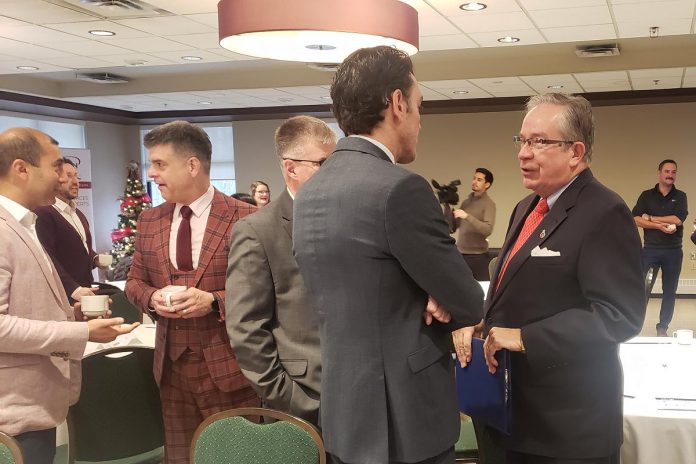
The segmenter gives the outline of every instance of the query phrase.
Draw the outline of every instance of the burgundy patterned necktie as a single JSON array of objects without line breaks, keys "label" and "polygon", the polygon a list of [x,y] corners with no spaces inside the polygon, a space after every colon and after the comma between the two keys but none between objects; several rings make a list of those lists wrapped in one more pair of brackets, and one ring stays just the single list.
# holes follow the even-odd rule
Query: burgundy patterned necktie
[{"label": "burgundy patterned necktie", "polygon": [[189,206],[182,206],[180,212],[182,217],[177,234],[176,253],[176,260],[178,269],[182,271],[193,271],[192,256],[191,232],[190,221],[192,211]]},{"label": "burgundy patterned necktie", "polygon": [[541,198],[531,213],[527,217],[515,243],[508,255],[508,257],[501,269],[496,286],[496,290],[500,283],[509,263],[517,252],[524,244],[541,222],[544,216],[549,210],[546,198]]}]

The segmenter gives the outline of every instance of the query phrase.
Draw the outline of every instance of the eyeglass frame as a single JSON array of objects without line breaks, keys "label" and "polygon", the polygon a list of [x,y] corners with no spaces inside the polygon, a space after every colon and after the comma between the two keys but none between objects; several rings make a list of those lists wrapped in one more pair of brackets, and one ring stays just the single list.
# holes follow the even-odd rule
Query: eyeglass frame
[{"label": "eyeglass frame", "polygon": [[[578,141],[557,140],[551,139],[545,139],[537,137],[530,138],[526,139],[519,135],[513,136],[513,141],[518,144],[520,149],[525,146],[527,146],[531,149],[535,149],[538,150],[542,149],[546,146],[554,144],[573,144]],[[533,147],[532,144],[540,144],[543,146],[537,147]]]},{"label": "eyeglass frame", "polygon": [[321,167],[322,165],[328,158],[325,158],[319,161],[303,159],[298,159],[283,157],[282,160],[289,160],[297,162],[307,162],[312,163],[318,165],[318,167]]}]

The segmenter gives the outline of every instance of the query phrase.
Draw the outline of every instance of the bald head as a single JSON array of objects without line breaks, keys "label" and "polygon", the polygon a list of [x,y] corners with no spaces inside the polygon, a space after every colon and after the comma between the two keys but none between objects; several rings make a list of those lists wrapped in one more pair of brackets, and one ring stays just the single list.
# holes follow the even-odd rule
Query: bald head
[{"label": "bald head", "polygon": [[20,159],[34,166],[39,166],[42,154],[47,145],[58,145],[57,141],[43,132],[29,128],[10,128],[0,134],[0,177],[6,177],[14,161]]}]

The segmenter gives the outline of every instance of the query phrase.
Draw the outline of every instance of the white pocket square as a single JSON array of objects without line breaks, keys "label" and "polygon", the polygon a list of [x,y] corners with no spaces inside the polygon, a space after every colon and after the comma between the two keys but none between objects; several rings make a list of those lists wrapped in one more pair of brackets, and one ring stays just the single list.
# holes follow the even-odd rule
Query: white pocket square
[{"label": "white pocket square", "polygon": [[550,250],[547,248],[539,248],[539,246],[536,246],[531,252],[531,256],[534,257],[552,257],[561,256],[561,253],[558,251]]}]

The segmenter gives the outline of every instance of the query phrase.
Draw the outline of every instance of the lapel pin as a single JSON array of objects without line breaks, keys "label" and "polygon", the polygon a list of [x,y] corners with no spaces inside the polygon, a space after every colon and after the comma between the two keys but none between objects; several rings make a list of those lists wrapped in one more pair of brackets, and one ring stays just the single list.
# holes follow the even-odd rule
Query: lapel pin
[{"label": "lapel pin", "polygon": [[545,237],[545,229],[543,229],[540,234],[539,236],[541,240],[542,239]]}]

